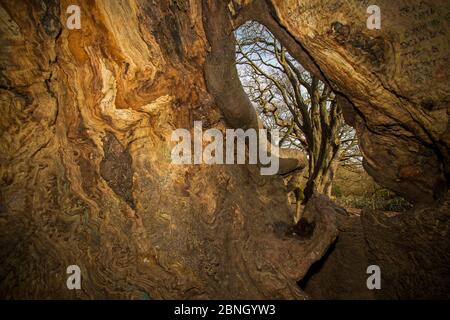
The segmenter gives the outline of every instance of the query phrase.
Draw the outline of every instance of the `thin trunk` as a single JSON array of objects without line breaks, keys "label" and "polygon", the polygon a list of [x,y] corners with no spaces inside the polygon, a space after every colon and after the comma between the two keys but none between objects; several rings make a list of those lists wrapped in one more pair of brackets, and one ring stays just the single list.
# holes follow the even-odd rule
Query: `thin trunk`
[{"label": "thin trunk", "polygon": [[306,203],[314,192],[324,193],[330,196],[331,192],[332,183],[337,165],[338,161],[340,144],[338,137],[338,132],[342,122],[341,115],[336,105],[332,105],[329,114],[327,113],[324,103],[320,107],[320,122],[316,120],[312,122],[318,123],[316,127],[320,127],[321,131],[317,130],[314,135],[316,149],[315,147],[309,154],[309,178],[306,185],[304,193],[304,198],[303,202]]},{"label": "thin trunk", "polygon": [[295,217],[294,224],[296,224],[300,221],[302,217],[301,206],[301,202],[302,202],[300,198],[298,197],[296,197],[296,212]]},{"label": "thin trunk", "polygon": [[323,193],[329,197],[331,197],[332,193],[332,187],[334,178],[338,167],[339,161],[338,159],[333,159],[331,162],[330,166],[323,180]]}]

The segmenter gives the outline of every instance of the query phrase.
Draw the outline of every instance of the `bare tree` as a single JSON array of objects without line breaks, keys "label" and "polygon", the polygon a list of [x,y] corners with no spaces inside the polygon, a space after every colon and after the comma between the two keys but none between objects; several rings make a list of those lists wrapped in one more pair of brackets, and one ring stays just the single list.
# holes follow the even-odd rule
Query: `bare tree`
[{"label": "bare tree", "polygon": [[293,190],[297,198],[297,216],[299,209],[299,199],[307,201],[314,191],[331,195],[332,182],[338,165],[341,160],[347,165],[357,164],[360,158],[355,135],[351,127],[345,125],[343,119],[342,112],[335,95],[329,86],[307,71],[292,57],[275,37],[262,25],[256,22],[248,22],[236,30],[236,57],[238,72],[245,90],[257,110],[264,125],[269,128],[278,128],[282,134],[279,147],[302,149],[307,153],[308,161],[308,175],[306,183],[301,186],[298,177],[293,178]]}]

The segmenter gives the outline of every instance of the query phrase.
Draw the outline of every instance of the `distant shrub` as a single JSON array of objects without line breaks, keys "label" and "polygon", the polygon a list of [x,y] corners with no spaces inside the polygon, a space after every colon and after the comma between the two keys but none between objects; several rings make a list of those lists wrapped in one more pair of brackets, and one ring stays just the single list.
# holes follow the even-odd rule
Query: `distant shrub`
[{"label": "distant shrub", "polygon": [[409,209],[413,206],[409,202],[394,192],[380,186],[362,169],[358,172],[346,170],[345,168],[339,168],[336,178],[333,185],[333,191],[332,193],[335,198],[335,201],[342,206],[349,208],[356,208],[360,209],[364,208],[368,208],[385,211],[394,211],[401,212]]},{"label": "distant shrub", "polygon": [[354,196],[356,195],[340,196],[336,195],[336,202],[342,206],[346,207],[362,209],[365,208],[369,208],[377,210],[388,211],[395,211],[399,212],[407,210],[411,208],[412,206],[408,201],[392,192],[383,188],[381,192],[377,193],[372,196]]},{"label": "distant shrub", "polygon": [[342,193],[341,186],[339,185],[335,185],[333,189],[333,195],[337,198],[339,198],[343,196],[343,191]]}]

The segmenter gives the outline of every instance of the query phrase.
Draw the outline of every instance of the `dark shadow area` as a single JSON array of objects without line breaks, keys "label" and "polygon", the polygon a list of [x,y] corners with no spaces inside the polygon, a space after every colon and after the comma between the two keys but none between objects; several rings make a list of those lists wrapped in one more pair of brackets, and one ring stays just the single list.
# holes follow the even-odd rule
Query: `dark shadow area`
[{"label": "dark shadow area", "polygon": [[320,272],[328,258],[332,253],[335,250],[337,241],[339,241],[338,237],[335,242],[332,243],[326,252],[322,257],[321,259],[312,264],[308,271],[301,280],[300,279],[297,283],[300,288],[305,291],[309,281],[314,275]]}]

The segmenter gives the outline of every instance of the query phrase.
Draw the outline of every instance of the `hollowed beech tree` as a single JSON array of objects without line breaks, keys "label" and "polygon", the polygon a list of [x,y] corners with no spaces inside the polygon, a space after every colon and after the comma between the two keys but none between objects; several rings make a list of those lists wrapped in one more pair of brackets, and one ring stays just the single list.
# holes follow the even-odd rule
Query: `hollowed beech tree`
[{"label": "hollowed beech tree", "polygon": [[[308,203],[304,216],[315,221],[315,230],[309,239],[300,239],[287,232],[293,220],[280,176],[260,176],[257,166],[178,166],[170,163],[171,133],[176,128],[192,128],[194,120],[202,120],[205,128],[257,127],[257,116],[239,82],[235,64],[234,29],[250,19],[262,22],[306,69],[334,89],[347,122],[356,128],[367,171],[379,182],[421,206],[419,210],[384,219],[369,213],[364,228],[370,248],[370,264],[379,264],[384,278],[382,294],[389,292],[398,297],[424,295],[447,296],[450,278],[448,189],[450,168],[448,36],[448,0],[406,1],[377,0],[383,14],[381,30],[370,30],[366,28],[367,1],[315,0],[188,0],[160,1],[138,0],[105,1],[78,0],[81,11],[81,29],[67,29],[67,9],[74,1],[1,0],[0,5],[0,297],[5,298],[268,298],[300,299],[308,297],[296,284],[337,238],[335,206],[328,200],[314,195]],[[67,290],[67,266],[79,265],[82,275],[81,290]],[[364,270],[346,273],[364,275]]]}]

